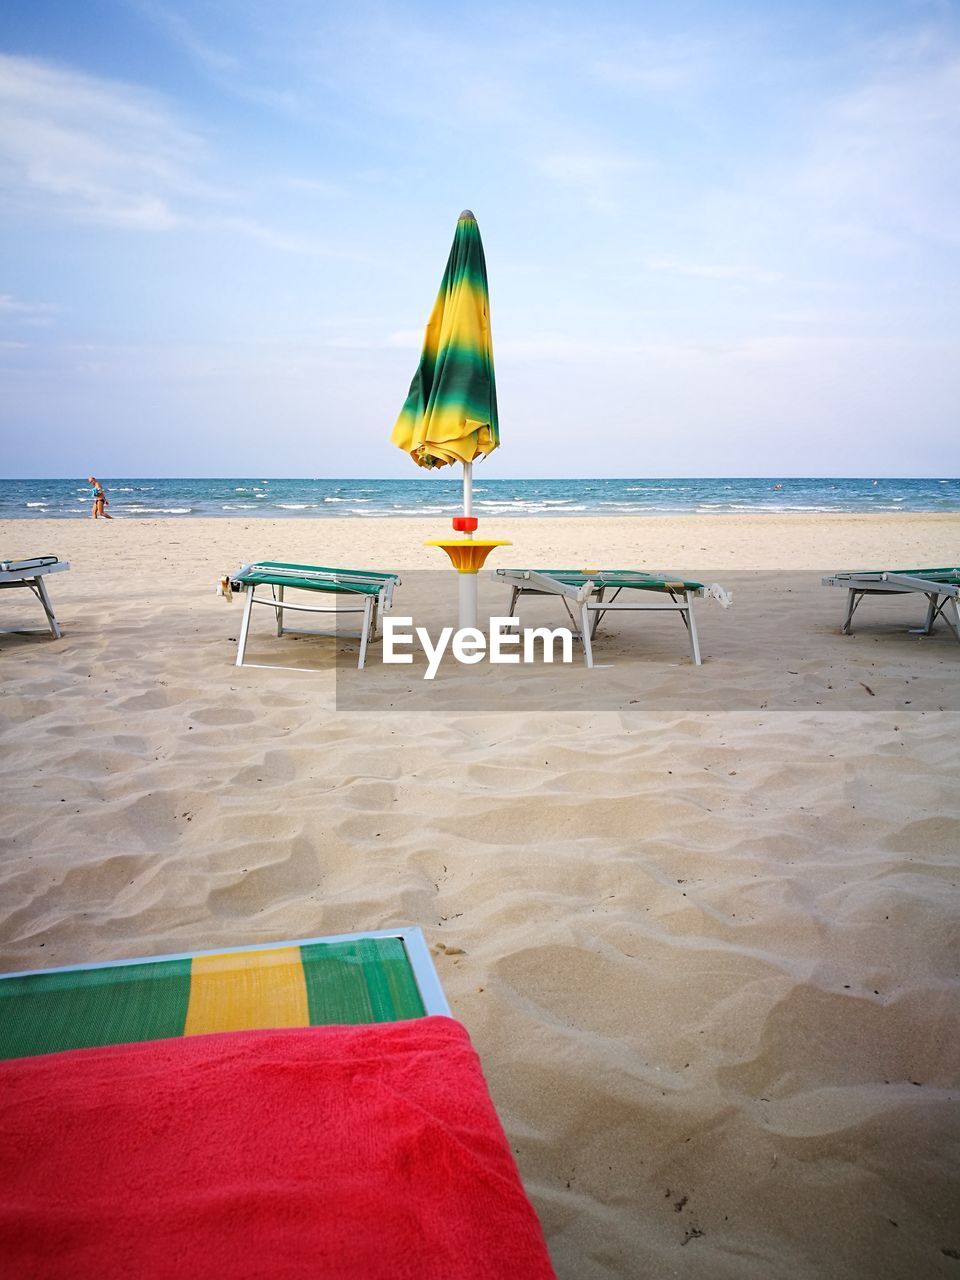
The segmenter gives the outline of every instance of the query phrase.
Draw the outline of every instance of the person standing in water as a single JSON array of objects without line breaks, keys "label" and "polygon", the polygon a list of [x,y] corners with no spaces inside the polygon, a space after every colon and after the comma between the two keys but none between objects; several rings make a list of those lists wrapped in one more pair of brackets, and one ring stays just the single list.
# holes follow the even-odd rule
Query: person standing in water
[{"label": "person standing in water", "polygon": [[112,519],[105,509],[108,504],[102,484],[93,476],[88,476],[88,483],[93,486],[92,501],[92,511],[91,515],[94,520],[101,516],[108,520]]}]

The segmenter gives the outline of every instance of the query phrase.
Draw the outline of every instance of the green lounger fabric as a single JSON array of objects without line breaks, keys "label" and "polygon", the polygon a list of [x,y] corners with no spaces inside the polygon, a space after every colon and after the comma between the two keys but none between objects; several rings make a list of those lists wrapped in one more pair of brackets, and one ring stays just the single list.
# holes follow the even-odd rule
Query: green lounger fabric
[{"label": "green lounger fabric", "polygon": [[334,593],[351,593],[377,596],[385,585],[398,576],[394,573],[303,565],[281,562],[259,562],[233,577],[232,582],[248,585],[276,585]]},{"label": "green lounger fabric", "polygon": [[[535,571],[554,578],[566,585],[578,587],[591,580],[598,586],[663,591],[682,586],[683,590],[699,590],[703,588],[703,583],[673,578],[659,578],[641,571],[627,570],[598,570],[590,573],[569,569],[539,569]],[[511,572],[521,572],[524,570],[511,570]]]},{"label": "green lounger fabric", "polygon": [[879,577],[884,573],[891,573],[901,576],[915,577],[931,581],[938,581],[948,583],[960,582],[960,567],[939,567],[937,568],[921,568],[849,571],[837,573],[835,577],[840,578]]}]

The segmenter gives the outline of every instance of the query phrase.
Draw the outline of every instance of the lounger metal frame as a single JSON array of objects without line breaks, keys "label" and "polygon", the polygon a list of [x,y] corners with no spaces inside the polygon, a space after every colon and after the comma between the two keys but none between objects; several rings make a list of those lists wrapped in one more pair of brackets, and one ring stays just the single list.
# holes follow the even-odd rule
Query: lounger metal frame
[{"label": "lounger metal frame", "polygon": [[[921,575],[894,571],[838,573],[821,579],[823,585],[847,589],[849,606],[840,633],[851,636],[853,615],[866,595],[890,595],[923,594],[927,600],[926,618],[922,627],[909,629],[912,634],[931,635],[937,617],[942,617],[955,636],[960,642],[960,570],[937,570],[938,576],[927,578]],[[940,575],[955,575],[955,582],[941,580]]]},{"label": "lounger metal frame", "polygon": [[268,943],[260,943],[201,951],[176,953],[111,961],[30,970],[0,974],[0,982],[8,979],[136,965],[191,959],[198,957],[246,952],[276,950],[292,947],[363,940],[396,938],[403,943],[426,1014],[450,1015],[450,1009],[440,984],[427,943],[421,929],[416,926],[393,929],[367,931]]},{"label": "lounger metal frame", "polygon": [[[392,606],[393,592],[400,580],[398,575],[374,574],[344,570],[309,569],[301,566],[292,567],[287,571],[270,566],[249,563],[230,575],[232,589],[247,593],[237,650],[236,666],[243,666],[253,606],[263,605],[275,611],[277,636],[290,635],[360,639],[358,670],[364,667],[369,639],[377,637],[383,612]],[[355,632],[297,629],[283,626],[283,614],[287,611],[341,615],[350,613],[363,614],[360,630]],[[325,605],[296,603],[285,600],[283,577],[291,579],[296,589],[327,594],[357,596],[351,585],[372,585],[381,588],[376,594],[363,593],[362,603]],[[241,580],[241,575],[255,571],[279,581],[264,583],[249,583]],[[259,586],[270,586],[270,599],[256,598],[256,591]],[[305,579],[314,579],[317,585],[313,587],[305,585]]]},{"label": "lounger metal frame", "polygon": [[[69,562],[60,561],[57,556],[51,555],[16,561],[0,561],[0,589],[28,588],[39,600],[44,610],[49,628],[55,639],[61,638],[61,629],[55,615],[43,578],[47,574],[70,569]],[[11,629],[0,634],[36,634],[38,629]]]},{"label": "lounger metal frame", "polygon": [[[662,595],[658,600],[619,601],[620,592],[627,589],[644,590],[633,580],[618,583],[616,574],[597,574],[579,587],[571,586],[548,574],[532,570],[496,569],[496,577],[512,586],[509,616],[516,616],[516,608],[519,598],[524,595],[547,595],[559,597],[583,646],[585,664],[589,669],[594,666],[592,644],[603,616],[610,611],[661,612],[677,612],[688,633],[692,661],[696,665],[702,665],[693,601],[695,597],[704,597],[707,593],[704,587],[694,588],[679,582],[670,582],[668,577],[656,580],[658,585],[648,590]],[[605,594],[609,590],[614,593],[608,599]]]}]

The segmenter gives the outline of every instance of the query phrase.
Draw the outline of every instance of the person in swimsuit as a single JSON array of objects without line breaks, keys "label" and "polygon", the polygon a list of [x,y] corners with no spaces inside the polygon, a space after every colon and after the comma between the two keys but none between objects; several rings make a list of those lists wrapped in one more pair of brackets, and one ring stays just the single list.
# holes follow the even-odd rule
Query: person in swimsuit
[{"label": "person in swimsuit", "polygon": [[94,520],[101,516],[109,520],[113,518],[104,510],[108,504],[102,484],[93,476],[88,476],[88,483],[93,487],[92,498],[92,511],[91,515]]}]

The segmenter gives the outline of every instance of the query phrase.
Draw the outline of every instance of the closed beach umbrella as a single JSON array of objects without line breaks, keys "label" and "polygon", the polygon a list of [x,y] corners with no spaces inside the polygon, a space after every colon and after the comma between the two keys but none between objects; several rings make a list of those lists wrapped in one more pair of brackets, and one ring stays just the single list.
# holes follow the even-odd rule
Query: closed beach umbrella
[{"label": "closed beach umbrella", "polygon": [[478,225],[471,210],[461,213],[439,292],[427,326],[421,358],[406,401],[391,435],[392,442],[409,453],[418,465],[429,469],[459,462],[465,465],[465,495],[468,501],[469,469],[474,460],[493,451],[499,445],[499,438],[486,265]]},{"label": "closed beach umbrella", "polygon": [[504,542],[473,538],[477,523],[472,511],[472,467],[475,460],[492,452],[499,444],[499,435],[486,266],[478,225],[471,210],[460,214],[445,273],[427,326],[420,363],[391,436],[392,442],[406,451],[419,466],[430,469],[460,462],[463,466],[463,514],[453,519],[453,529],[466,537],[434,540],[427,544],[443,547],[459,574],[459,616],[461,628],[477,626],[477,573],[490,551]]}]

